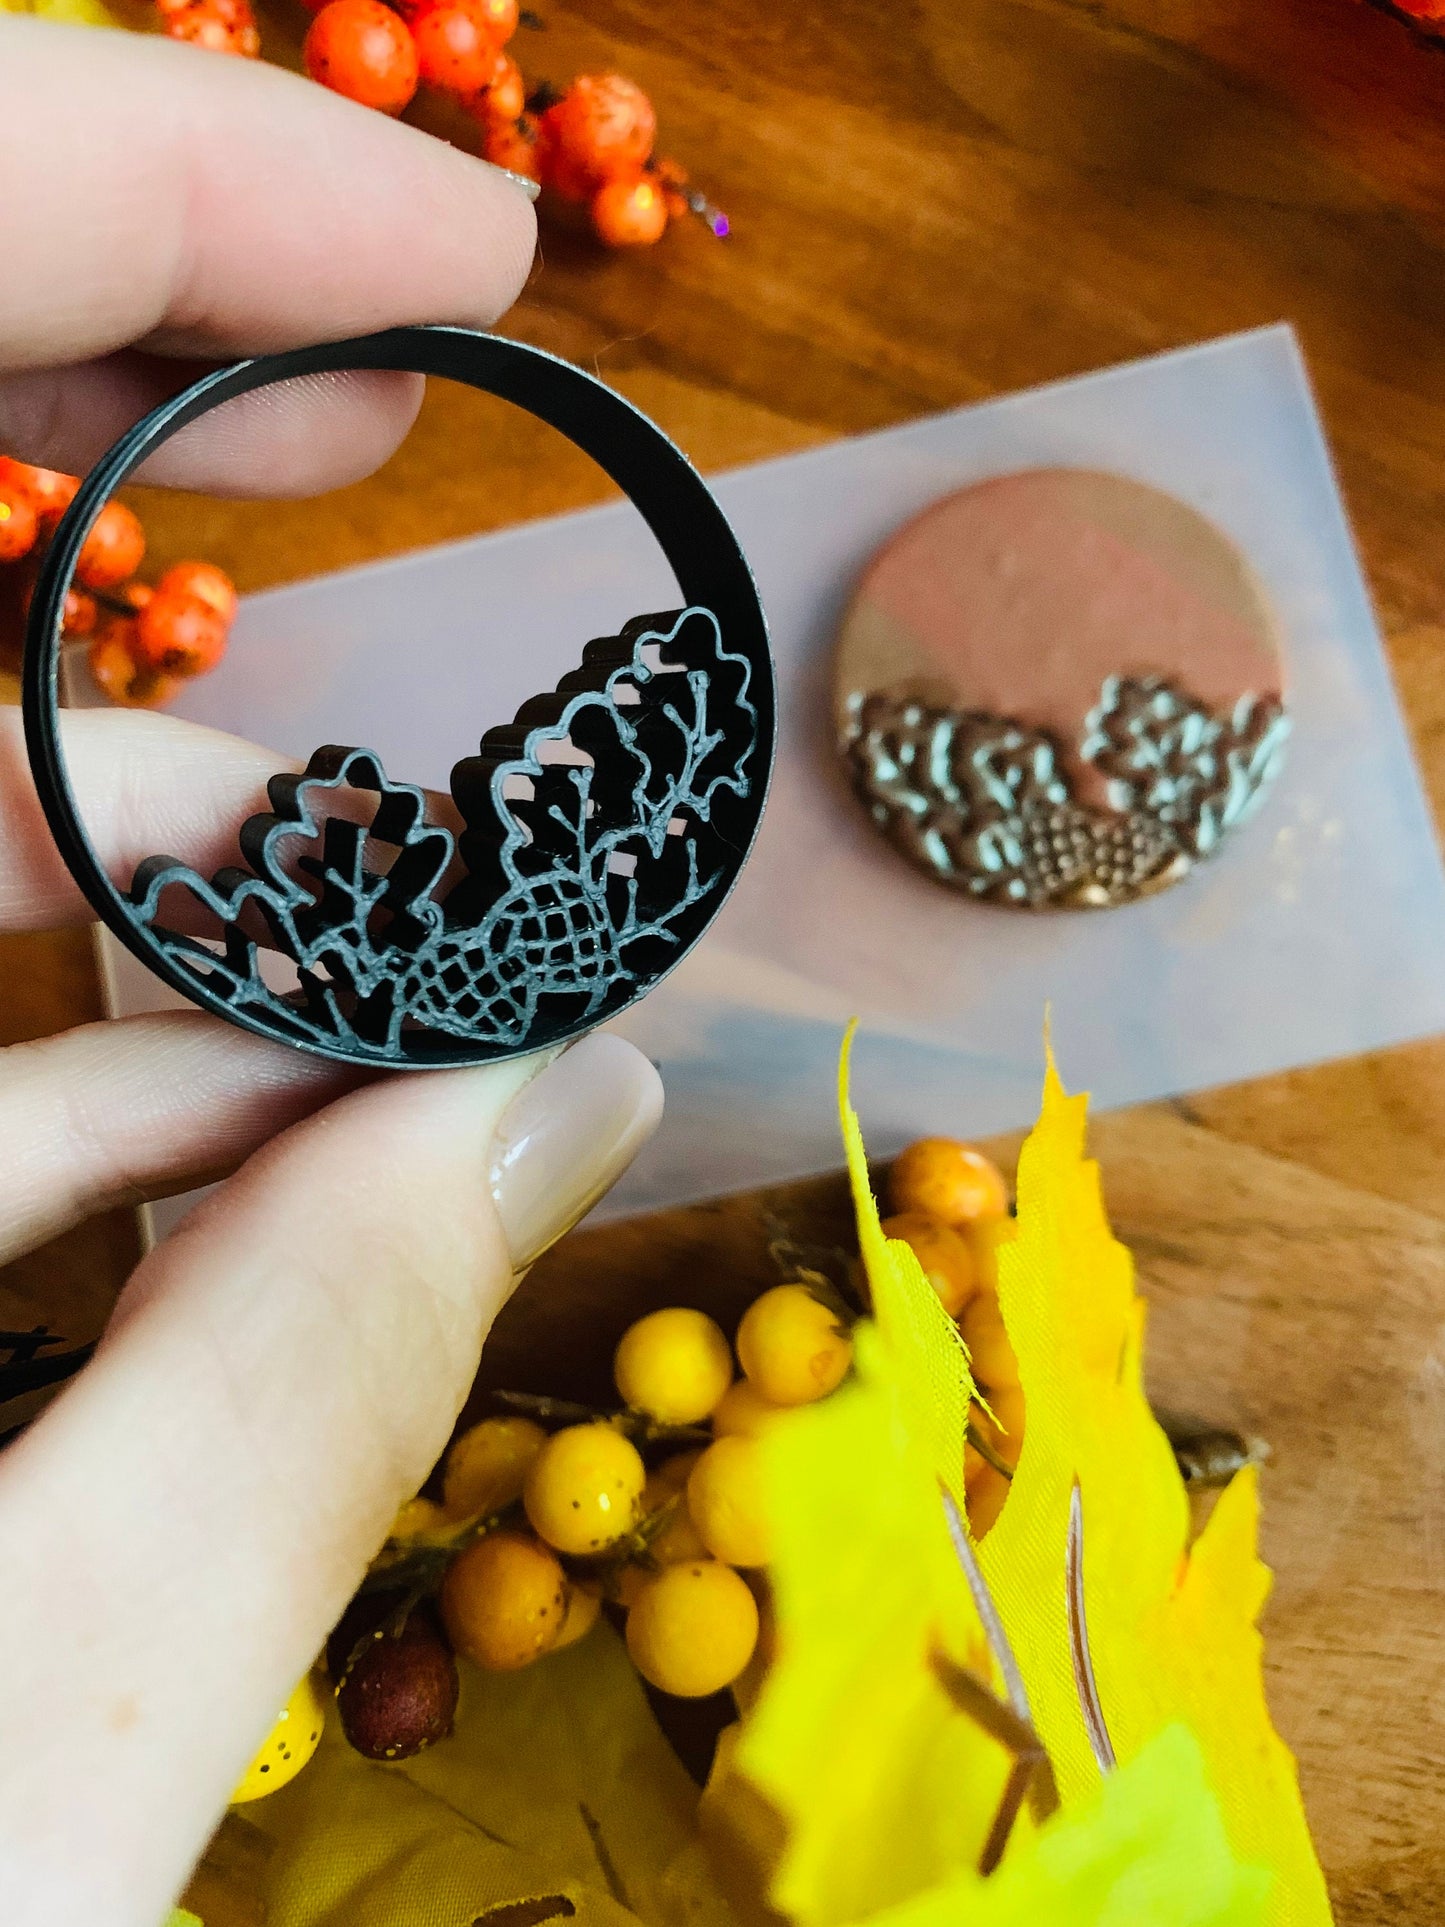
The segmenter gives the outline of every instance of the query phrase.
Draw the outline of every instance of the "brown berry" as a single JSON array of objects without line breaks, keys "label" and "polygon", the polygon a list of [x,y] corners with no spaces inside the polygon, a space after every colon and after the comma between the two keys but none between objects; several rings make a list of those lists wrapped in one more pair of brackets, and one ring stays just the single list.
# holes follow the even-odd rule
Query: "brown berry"
[{"label": "brown berry", "polygon": [[399,1632],[378,1628],[352,1658],[336,1691],[339,1716],[348,1741],[361,1755],[374,1760],[409,1759],[451,1732],[459,1693],[458,1676],[453,1656],[427,1613],[414,1611]]}]

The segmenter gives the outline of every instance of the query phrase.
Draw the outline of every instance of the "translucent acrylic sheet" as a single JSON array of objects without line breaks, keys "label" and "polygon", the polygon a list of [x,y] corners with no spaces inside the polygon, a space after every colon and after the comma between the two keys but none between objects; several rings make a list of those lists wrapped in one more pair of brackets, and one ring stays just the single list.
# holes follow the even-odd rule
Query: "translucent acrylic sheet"
[{"label": "translucent acrylic sheet", "polygon": [[[774,792],[757,851],[732,900],[693,957],[619,1026],[660,1062],[668,1094],[660,1135],[603,1209],[627,1212],[805,1173],[839,1162],[833,1088],[840,1029],[851,1014],[862,1018],[854,1088],[870,1148],[881,1155],[927,1130],[980,1135],[1026,1123],[1037,1109],[1045,1005],[1067,1082],[1113,1107],[1382,1046],[1445,1028],[1445,891],[1440,863],[1295,338],[1281,326],[1111,370],[720,476],[715,487],[751,559],[770,615],[782,688],[782,735]],[[1039,916],[971,904],[916,876],[871,830],[836,774],[829,739],[828,670],[834,626],[855,574],[881,539],[936,496],[985,476],[1040,464],[1112,469],[1175,493],[1221,525],[1247,552],[1282,618],[1294,731],[1285,773],[1259,816],[1181,887],[1127,909]],[[623,504],[531,525],[248,598],[223,669],[187,692],[178,710],[300,757],[324,741],[377,749],[392,774],[438,787],[485,728],[576,664],[584,640],[675,601],[675,586],[635,514]],[[168,1001],[144,973],[127,966],[116,990],[125,1009]]]}]

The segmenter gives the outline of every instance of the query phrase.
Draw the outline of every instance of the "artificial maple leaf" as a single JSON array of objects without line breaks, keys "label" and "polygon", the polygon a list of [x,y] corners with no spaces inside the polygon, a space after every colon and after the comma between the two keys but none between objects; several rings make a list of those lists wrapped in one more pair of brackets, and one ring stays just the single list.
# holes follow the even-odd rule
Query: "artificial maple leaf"
[{"label": "artificial maple leaf", "polygon": [[[908,1245],[885,1238],[869,1185],[861,1133],[848,1101],[846,1041],[840,1073],[840,1108],[862,1251],[876,1323],[857,1327],[857,1382],[776,1424],[763,1443],[776,1550],[770,1571],[778,1616],[779,1654],[727,1765],[739,1781],[737,1834],[768,1839],[741,1789],[764,1796],[773,1813],[771,1903],[800,1927],[833,1927],[866,1919],[872,1927],[1016,1927],[1046,1919],[1055,1927],[1242,1927],[1258,1922],[1268,1875],[1242,1864],[1228,1842],[1195,1737],[1182,1728],[1158,1735],[1135,1763],[1069,1812],[1042,1821],[1018,1814],[1000,1871],[982,1877],[1013,1758],[998,1738],[998,1711],[1028,1710],[1024,1681],[990,1709],[990,1690],[1013,1658],[985,1629],[992,1602],[974,1595],[947,1527],[944,1494],[962,1492],[964,1430],[972,1382],[958,1335]],[[966,1701],[940,1690],[961,1666],[972,1688]],[[1066,1623],[1062,1584],[1036,1608]],[[713,1802],[727,1804],[726,1778]]]},{"label": "artificial maple leaf", "polygon": [[840,1055],[838,1102],[861,1255],[868,1280],[871,1305],[886,1358],[887,1377],[940,1482],[962,1505],[964,1470],[963,1441],[974,1387],[966,1350],[953,1320],[948,1316],[914,1252],[906,1242],[885,1237],[871,1188],[861,1128],[848,1096],[853,1025],[848,1026]]},{"label": "artificial maple leaf", "polygon": [[864,1327],[861,1382],[775,1426],[764,1442],[777,1543],[773,1573],[780,1649],[764,1691],[731,1756],[729,1772],[742,1776],[733,1840],[747,1833],[747,1789],[761,1791],[777,1819],[770,1902],[797,1927],[866,1922],[872,1927],[1235,1927],[1261,1927],[1269,1873],[1240,1863],[1229,1842],[1196,1738],[1180,1723],[1166,1729],[1076,1806],[1035,1828],[1022,1815],[1000,1871],[985,1879],[976,1868],[1008,1766],[1001,1746],[939,1693],[941,1632],[946,1621],[980,1677],[990,1668],[987,1645],[940,1522],[939,1492],[922,1435],[911,1433],[890,1384],[883,1343]]},{"label": "artificial maple leaf", "polygon": [[978,1862],[1008,1774],[1009,1756],[998,1741],[958,1710],[939,1679],[935,1651],[984,1678],[991,1670],[987,1641],[950,1540],[926,1441],[909,1422],[919,1409],[904,1403],[881,1330],[858,1328],[858,1382],[773,1426],[763,1444],[775,1549],[770,1574],[779,1627],[779,1654],[739,1741],[734,1766],[778,1811],[788,1840],[770,1898],[792,1921],[825,1927],[866,1918]]},{"label": "artificial maple leaf", "polygon": [[1128,1763],[1166,1726],[1181,1719],[1198,1738],[1235,1854],[1274,1872],[1266,1917],[1269,1927],[1321,1927],[1332,1915],[1307,1827],[1293,1759],[1271,1724],[1264,1695],[1258,1616],[1270,1583],[1256,1550],[1257,1486],[1252,1468],[1236,1476],[1192,1548],[1188,1499],[1170,1447],[1147,1402],[1141,1381],[1145,1305],[1135,1292],[1131,1254],[1111,1236],[1096,1165],[1084,1157],[1085,1099],[1066,1096],[1050,1057],[1040,1120],[1020,1154],[1017,1226],[997,1246],[1000,1309],[1018,1360],[1026,1407],[1022,1450],[1003,1512],[978,1547],[979,1562],[1022,1668],[1037,1729],[1054,1765],[1064,1808],[1089,1797],[1112,1758]]},{"label": "artificial maple leaf", "polygon": [[1241,1867],[1230,1849],[1217,1804],[1208,1785],[1199,1744],[1182,1723],[1165,1729],[1127,1766],[1109,1777],[1078,1810],[1058,1816],[987,1881],[964,1874],[872,1919],[868,1927],[1080,1927],[1261,1927],[1270,1881],[1265,1870]]}]

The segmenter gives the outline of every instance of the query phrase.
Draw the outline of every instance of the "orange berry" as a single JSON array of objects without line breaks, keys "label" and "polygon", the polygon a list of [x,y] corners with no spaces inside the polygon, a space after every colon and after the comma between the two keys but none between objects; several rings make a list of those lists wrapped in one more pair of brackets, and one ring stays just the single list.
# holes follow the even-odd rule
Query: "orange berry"
[{"label": "orange berry", "polygon": [[121,502],[111,501],[101,510],[81,549],[75,573],[84,587],[94,590],[111,589],[135,573],[144,556],[145,540],[143,528],[134,513]]},{"label": "orange berry", "polygon": [[89,644],[88,659],[91,674],[97,685],[111,701],[121,706],[150,708],[159,707],[172,699],[181,686],[179,680],[143,667],[138,661],[134,649],[135,620],[129,618],[110,618]]},{"label": "orange berry", "polygon": [[896,1212],[921,1212],[953,1228],[1005,1217],[1009,1208],[1008,1189],[1002,1174],[989,1158],[971,1146],[949,1137],[924,1138],[908,1146],[894,1162],[889,1177],[889,1193]]},{"label": "orange berry", "polygon": [[618,74],[580,75],[542,118],[562,155],[597,185],[619,173],[633,173],[649,158],[655,141],[656,117],[649,98],[635,83]]},{"label": "orange berry", "polygon": [[329,0],[312,21],[303,46],[303,62],[308,76],[346,97],[389,114],[399,114],[413,98],[418,82],[417,46],[405,22],[381,0]]},{"label": "orange berry", "polygon": [[238,605],[237,591],[229,576],[215,564],[203,561],[181,561],[165,570],[156,585],[157,592],[162,593],[173,590],[199,597],[217,611],[229,625],[234,619]]},{"label": "orange berry", "polygon": [[17,485],[0,482],[0,563],[17,561],[29,553],[37,540],[38,522],[36,510],[28,494]]},{"label": "orange berry", "polygon": [[0,457],[0,484],[16,486],[27,495],[38,516],[44,516],[50,512],[62,512],[70,503],[79,487],[79,477],[24,463],[10,457]]},{"label": "orange berry", "polygon": [[526,93],[524,79],[515,61],[504,53],[498,55],[489,80],[484,85],[482,91],[465,104],[471,112],[486,125],[493,123],[515,126],[524,113]]},{"label": "orange berry", "polygon": [[667,157],[654,157],[648,169],[662,190],[663,198],[670,218],[677,219],[692,211],[685,189],[689,178],[685,169],[677,162]]},{"label": "orange berry", "polygon": [[253,58],[260,52],[259,34],[247,0],[186,0],[185,4],[162,8],[163,31],[171,38],[217,52]]},{"label": "orange berry", "polygon": [[498,1531],[487,1535],[463,1551],[448,1567],[439,1598],[447,1632],[455,1649],[490,1671],[520,1670],[556,1645],[567,1617],[569,1585],[561,1564],[548,1549],[524,1534]]},{"label": "orange berry", "polygon": [[982,1290],[966,1306],[959,1322],[961,1334],[969,1351],[975,1380],[992,1391],[1020,1385],[1018,1363],[1004,1324],[996,1295]]},{"label": "orange berry", "polygon": [[67,637],[78,638],[90,635],[95,628],[98,617],[98,607],[93,597],[83,591],[72,589],[67,592],[64,611],[63,632]]},{"label": "orange berry", "polygon": [[520,12],[519,0],[477,0],[485,19],[494,44],[500,48],[510,41],[518,28]]},{"label": "orange berry", "polygon": [[[535,128],[528,120],[506,121],[479,114],[482,128],[482,156],[492,163],[533,180],[540,180]],[[478,98],[483,102],[488,98],[485,94]]]},{"label": "orange berry", "polygon": [[590,213],[593,226],[600,240],[609,247],[647,246],[660,239],[668,224],[669,216],[664,190],[646,174],[612,179],[598,189],[591,201]]},{"label": "orange berry", "polygon": [[545,188],[567,201],[574,203],[585,203],[595,192],[598,184],[589,169],[572,159],[560,145],[550,117],[553,110],[549,109],[538,121],[535,142],[536,177]]},{"label": "orange berry", "polygon": [[410,19],[420,81],[450,93],[471,96],[489,84],[497,66],[498,48],[479,0],[432,0]]},{"label": "orange berry", "polygon": [[135,649],[139,663],[156,671],[182,677],[199,676],[215,668],[226,651],[227,623],[212,604],[191,593],[158,590],[148,601],[137,621]]},{"label": "orange berry", "polygon": [[910,1246],[949,1316],[957,1317],[979,1286],[977,1266],[969,1244],[957,1231],[918,1211],[897,1213],[883,1221],[882,1228],[887,1237],[903,1241]]}]

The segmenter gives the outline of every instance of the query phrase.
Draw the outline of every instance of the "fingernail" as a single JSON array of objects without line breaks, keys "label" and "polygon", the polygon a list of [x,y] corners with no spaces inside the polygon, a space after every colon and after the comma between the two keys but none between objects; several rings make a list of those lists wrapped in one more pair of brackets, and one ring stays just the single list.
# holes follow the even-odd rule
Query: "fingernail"
[{"label": "fingernail", "polygon": [[610,1033],[594,1033],[563,1053],[519,1092],[502,1116],[494,1141],[490,1183],[516,1270],[524,1269],[573,1225],[611,1188],[655,1130],[662,1113],[662,1087],[655,1068],[635,1047]]},{"label": "fingernail", "polygon": [[541,191],[540,183],[527,176],[493,163],[485,163],[526,195],[528,199],[535,202]]}]

